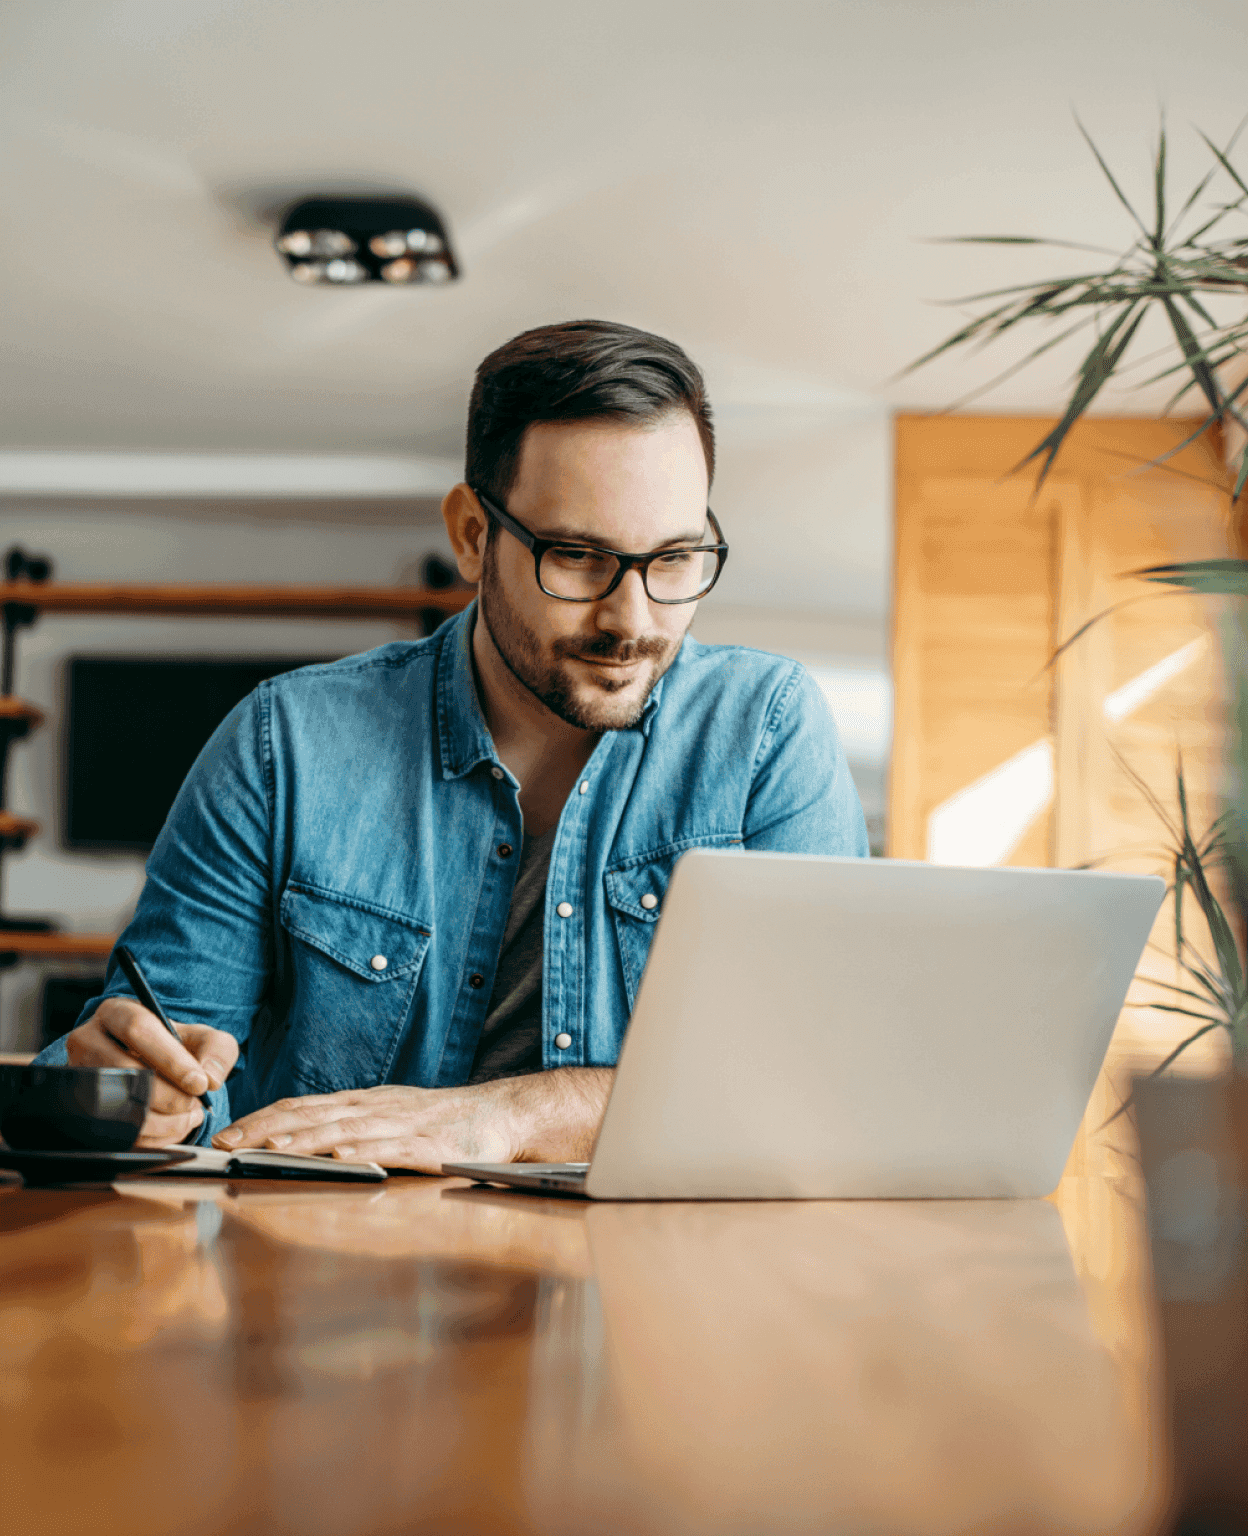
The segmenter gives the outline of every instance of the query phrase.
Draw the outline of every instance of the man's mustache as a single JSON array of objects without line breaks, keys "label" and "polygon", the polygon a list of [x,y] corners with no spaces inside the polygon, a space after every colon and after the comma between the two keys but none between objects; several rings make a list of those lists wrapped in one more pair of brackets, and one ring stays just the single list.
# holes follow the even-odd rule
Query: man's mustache
[{"label": "man's mustache", "polygon": [[657,636],[645,637],[628,643],[615,636],[605,633],[591,640],[563,639],[556,642],[553,647],[555,655],[562,659],[608,660],[619,663],[627,663],[643,659],[662,659],[669,649],[669,642]]}]

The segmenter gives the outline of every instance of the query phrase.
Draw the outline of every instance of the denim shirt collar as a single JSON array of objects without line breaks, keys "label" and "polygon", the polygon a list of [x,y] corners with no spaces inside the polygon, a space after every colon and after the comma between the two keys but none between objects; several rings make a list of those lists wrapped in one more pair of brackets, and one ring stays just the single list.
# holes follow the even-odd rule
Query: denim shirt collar
[{"label": "denim shirt collar", "polygon": [[[478,606],[475,600],[450,624],[442,647],[438,672],[438,709],[441,761],[444,778],[451,779],[463,776],[482,763],[498,764],[497,754],[480,706],[472,654],[472,640]],[[647,738],[662,695],[665,678],[660,678],[649,696],[637,728]]]},{"label": "denim shirt collar", "polygon": [[444,778],[451,779],[462,777],[483,762],[497,765],[497,754],[479,703],[471,648],[477,608],[475,599],[448,627],[439,658],[437,694],[441,761]]}]

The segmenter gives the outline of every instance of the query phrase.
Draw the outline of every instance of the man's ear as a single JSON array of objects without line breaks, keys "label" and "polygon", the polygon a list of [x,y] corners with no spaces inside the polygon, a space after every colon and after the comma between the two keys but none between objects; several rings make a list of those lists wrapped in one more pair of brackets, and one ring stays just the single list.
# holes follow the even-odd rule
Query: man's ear
[{"label": "man's ear", "polygon": [[476,496],[466,483],[459,483],[447,495],[442,502],[442,513],[461,577],[470,584],[479,584],[482,572],[488,528],[488,519]]}]

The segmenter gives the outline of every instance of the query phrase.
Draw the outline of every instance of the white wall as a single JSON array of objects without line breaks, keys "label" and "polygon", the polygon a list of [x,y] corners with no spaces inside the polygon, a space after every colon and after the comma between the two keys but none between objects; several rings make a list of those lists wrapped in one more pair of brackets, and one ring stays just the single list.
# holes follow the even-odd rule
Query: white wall
[{"label": "white wall", "polygon": [[718,465],[711,501],[733,550],[712,602],[855,619],[878,628],[877,646],[883,655],[891,582],[893,443],[891,414],[885,408],[817,410],[784,404],[774,406],[718,407]]}]

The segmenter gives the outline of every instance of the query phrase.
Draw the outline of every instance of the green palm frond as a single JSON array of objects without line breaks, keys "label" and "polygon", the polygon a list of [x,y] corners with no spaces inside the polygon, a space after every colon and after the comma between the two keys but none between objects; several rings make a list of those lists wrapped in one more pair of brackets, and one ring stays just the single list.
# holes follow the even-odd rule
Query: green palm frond
[{"label": "green palm frond", "polygon": [[1166,564],[1141,569],[1128,574],[1153,584],[1172,587],[1197,594],[1248,597],[1248,560],[1233,558],[1218,558]]},{"label": "green palm frond", "polygon": [[[1211,295],[1248,292],[1248,236],[1226,235],[1226,219],[1248,212],[1248,183],[1230,159],[1243,123],[1223,149],[1201,133],[1215,163],[1183,201],[1178,214],[1167,223],[1167,133],[1162,121],[1153,163],[1151,220],[1145,223],[1082,123],[1076,122],[1115,196],[1139,230],[1131,245],[1104,270],[1030,282],[977,294],[955,302],[962,308],[988,306],[903,370],[901,377],[955,349],[984,347],[1021,327],[1067,321],[1063,335],[1042,342],[994,381],[1010,376],[1078,328],[1077,316],[1094,322],[1098,337],[1080,363],[1070,397],[1058,423],[1016,468],[1038,461],[1037,488],[1044,483],[1073,425],[1085,415],[1107,383],[1128,370],[1127,354],[1149,310],[1161,311],[1179,358],[1145,383],[1176,374],[1184,376],[1167,409],[1198,390],[1209,412],[1198,430],[1183,446],[1229,418],[1248,431],[1244,384],[1228,392],[1218,371],[1235,358],[1248,355],[1248,321],[1216,322],[1204,300]],[[1078,241],[1018,235],[955,236],[949,243],[1110,252]],[[1218,177],[1230,178],[1232,197],[1197,210]],[[1248,481],[1248,446],[1237,467],[1233,496],[1238,499]]]},{"label": "green palm frond", "polygon": [[[1186,1003],[1134,1000],[1127,1007],[1154,1010],[1192,1019],[1200,1025],[1180,1041],[1149,1075],[1154,1077],[1168,1069],[1191,1045],[1218,1029],[1227,1031],[1234,1056],[1241,1063],[1248,1059],[1248,984],[1239,945],[1225,910],[1209,884],[1214,870],[1234,867],[1237,851],[1232,844],[1239,824],[1233,812],[1223,812],[1199,838],[1192,831],[1187,788],[1181,757],[1176,764],[1177,818],[1170,813],[1143,779],[1116,749],[1112,749],[1120,767],[1158,815],[1174,842],[1169,855],[1172,868],[1171,891],[1174,909],[1174,957],[1189,986],[1140,974],[1135,981],[1185,999]],[[1190,900],[1199,910],[1213,953],[1212,962],[1199,953],[1190,936]],[[1129,1096],[1100,1127],[1104,1129],[1133,1106]]]}]

